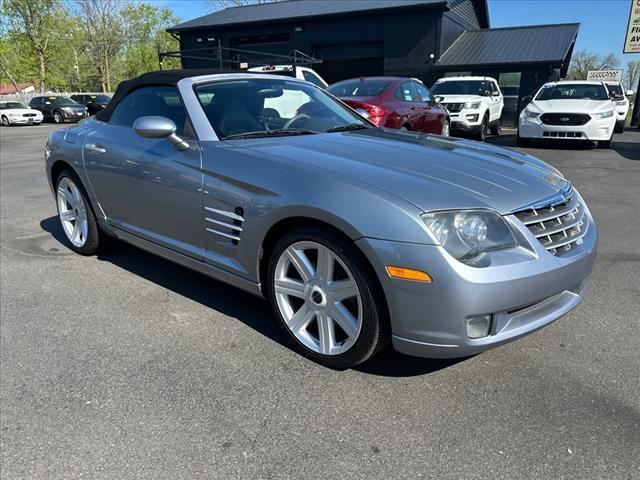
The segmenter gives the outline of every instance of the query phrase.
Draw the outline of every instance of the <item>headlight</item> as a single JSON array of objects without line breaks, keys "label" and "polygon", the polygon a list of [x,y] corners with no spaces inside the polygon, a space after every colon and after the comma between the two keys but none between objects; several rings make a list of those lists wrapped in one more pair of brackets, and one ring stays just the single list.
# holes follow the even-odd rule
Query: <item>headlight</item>
[{"label": "headlight", "polygon": [[541,113],[542,112],[532,111],[534,110],[525,109],[523,112],[524,117],[527,118],[534,119],[532,118],[537,118]]},{"label": "headlight", "polygon": [[464,104],[464,108],[467,109],[478,109],[480,105],[480,104],[479,100],[478,102],[468,102]]},{"label": "headlight", "polygon": [[614,115],[614,111],[612,110],[608,111],[607,111],[595,114],[596,117],[602,119],[609,118],[613,116]]},{"label": "headlight", "polygon": [[463,262],[467,262],[476,258],[486,251],[510,248],[517,245],[516,241],[510,227],[500,215],[494,212],[486,210],[469,210],[467,211],[449,211],[429,213],[423,215],[422,217],[433,237],[440,244],[455,258]]}]

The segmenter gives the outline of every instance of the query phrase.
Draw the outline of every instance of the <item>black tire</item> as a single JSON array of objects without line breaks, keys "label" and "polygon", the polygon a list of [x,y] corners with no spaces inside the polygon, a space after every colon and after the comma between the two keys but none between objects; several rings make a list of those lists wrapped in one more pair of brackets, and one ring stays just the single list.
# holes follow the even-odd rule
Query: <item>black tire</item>
[{"label": "black tire", "polygon": [[489,116],[486,113],[483,118],[482,122],[477,133],[477,140],[484,142],[486,139],[488,131]]},{"label": "black tire", "polygon": [[[318,227],[310,226],[294,229],[278,240],[271,251],[267,272],[267,294],[273,310],[283,331],[294,347],[300,354],[327,367],[340,370],[350,368],[367,360],[387,345],[391,336],[387,308],[383,300],[384,294],[379,284],[375,281],[376,275],[364,256],[350,240],[334,233]],[[288,328],[278,308],[274,286],[274,281],[278,259],[289,246],[299,241],[311,241],[322,245],[332,250],[349,269],[360,293],[362,306],[362,325],[356,341],[347,351],[338,355],[329,356],[318,353],[304,346]]]},{"label": "black tire", "polygon": [[501,132],[501,128],[502,118],[501,116],[496,122],[493,126],[492,124],[490,131],[492,135],[496,136],[500,136]]},{"label": "black tire", "polygon": [[[71,243],[65,233],[66,245],[80,255],[90,256],[95,254],[109,243],[108,237],[100,231],[97,223],[96,218],[83,185],[76,173],[71,170],[64,170],[58,177],[56,181],[56,193],[62,180],[66,178],[73,182],[78,189],[86,208],[87,218],[87,237],[84,245],[78,247]],[[59,214],[58,202],[56,197],[56,206]]]},{"label": "black tire", "polygon": [[616,122],[614,129],[614,133],[623,133],[624,131],[624,121],[620,122]]},{"label": "black tire", "polygon": [[63,115],[56,111],[52,113],[54,114],[53,115],[52,118],[54,123],[59,124],[63,123],[64,120],[62,116]]},{"label": "black tire", "polygon": [[3,127],[8,127],[12,125],[9,122],[8,117],[7,117],[3,115],[1,119],[1,123]]},{"label": "black tire", "polygon": [[531,139],[521,137],[518,133],[517,135],[517,139],[516,137],[517,145],[523,147],[527,147],[531,145]]},{"label": "black tire", "polygon": [[609,149],[611,145],[611,139],[610,139],[606,141],[598,141],[597,144],[597,148],[600,149]]}]

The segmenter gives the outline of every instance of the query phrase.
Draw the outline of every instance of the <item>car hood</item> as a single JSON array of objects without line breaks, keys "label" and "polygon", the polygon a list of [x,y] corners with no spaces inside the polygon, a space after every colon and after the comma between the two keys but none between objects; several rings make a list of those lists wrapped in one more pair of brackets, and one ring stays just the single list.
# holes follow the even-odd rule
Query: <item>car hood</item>
[{"label": "car hood", "polygon": [[553,100],[543,100],[545,101],[535,100],[530,104],[544,113],[586,113],[610,110],[613,108],[613,104],[608,100],[571,99],[557,99]]},{"label": "car hood", "polygon": [[477,95],[450,95],[434,94],[434,98],[438,99],[439,102],[444,103],[459,103],[475,101],[482,101],[489,97]]},{"label": "car hood", "polygon": [[2,110],[6,113],[9,114],[20,114],[20,115],[29,113],[33,113],[38,114],[35,116],[38,116],[43,115],[39,111],[34,109],[28,108],[21,108],[17,109],[10,109]]},{"label": "car hood", "polygon": [[503,148],[467,140],[399,132],[386,129],[371,129],[352,132],[234,141],[237,146],[271,158],[312,166],[338,178],[346,177],[399,197],[425,211],[447,209],[490,208],[506,214],[519,210],[528,205],[557,194],[568,183],[553,167],[534,157]]}]

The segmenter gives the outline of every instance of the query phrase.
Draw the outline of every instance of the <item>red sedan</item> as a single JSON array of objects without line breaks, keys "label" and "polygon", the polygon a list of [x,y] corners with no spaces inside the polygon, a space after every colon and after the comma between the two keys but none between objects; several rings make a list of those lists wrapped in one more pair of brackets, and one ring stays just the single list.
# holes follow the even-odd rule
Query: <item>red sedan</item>
[{"label": "red sedan", "polygon": [[448,136],[450,129],[450,122],[447,110],[434,101],[428,89],[421,83],[410,78],[394,77],[368,77],[341,81],[328,87],[329,92],[356,110],[378,126],[390,128],[437,134]]}]

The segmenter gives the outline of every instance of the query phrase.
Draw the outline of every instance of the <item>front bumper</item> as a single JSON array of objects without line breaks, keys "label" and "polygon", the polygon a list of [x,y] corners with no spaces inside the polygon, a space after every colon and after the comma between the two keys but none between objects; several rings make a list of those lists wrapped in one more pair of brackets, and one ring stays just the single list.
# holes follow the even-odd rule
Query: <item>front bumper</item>
[{"label": "front bumper", "polygon": [[25,117],[19,116],[21,117],[7,117],[10,124],[13,125],[37,125],[43,122],[43,117]]},{"label": "front bumper", "polygon": [[66,121],[79,121],[88,116],[88,112],[76,111],[62,111],[63,120]]},{"label": "front bumper", "polygon": [[470,133],[474,133],[479,131],[481,127],[483,117],[482,112],[478,109],[470,110],[472,109],[464,109],[459,112],[454,113],[450,113],[451,127],[451,131],[460,131]]},{"label": "front bumper", "polygon": [[[592,269],[596,253],[597,233],[593,220],[587,211],[588,228],[581,245],[561,256],[555,256],[547,251],[526,228],[522,226],[522,234],[531,245],[531,251],[520,248],[512,255],[529,254],[528,260],[509,263],[509,252],[494,252],[496,261],[483,268],[471,267],[455,260],[440,246],[402,243],[366,238],[358,240],[359,246],[372,261],[384,290],[390,314],[394,349],[410,355],[434,358],[453,358],[473,355],[509,342],[533,332],[561,317],[580,303],[585,290],[586,279]],[[386,274],[385,265],[404,266],[428,272],[434,279],[432,283],[421,283],[391,278]],[[467,336],[466,325],[468,319],[480,315],[493,315],[489,336],[473,340]]]},{"label": "front bumper", "polygon": [[518,133],[521,138],[540,139],[558,139],[575,140],[606,141],[610,139],[613,133],[616,121],[616,115],[612,115],[614,116],[604,119],[591,118],[585,125],[575,126],[549,125],[543,124],[538,118],[530,119],[520,115]]}]

